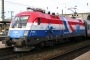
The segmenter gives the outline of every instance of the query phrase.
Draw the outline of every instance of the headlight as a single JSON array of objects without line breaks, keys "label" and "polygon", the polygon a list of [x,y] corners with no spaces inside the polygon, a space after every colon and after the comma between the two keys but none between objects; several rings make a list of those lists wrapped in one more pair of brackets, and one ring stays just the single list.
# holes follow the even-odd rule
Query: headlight
[{"label": "headlight", "polygon": [[27,36],[28,35],[28,31],[25,31],[24,34],[24,36]]}]

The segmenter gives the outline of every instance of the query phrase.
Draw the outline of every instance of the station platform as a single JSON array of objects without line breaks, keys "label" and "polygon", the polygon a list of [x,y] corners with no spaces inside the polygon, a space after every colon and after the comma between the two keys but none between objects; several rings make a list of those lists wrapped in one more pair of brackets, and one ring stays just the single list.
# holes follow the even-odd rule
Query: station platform
[{"label": "station platform", "polygon": [[0,41],[4,40],[7,35],[0,35]]},{"label": "station platform", "polygon": [[86,53],[81,55],[74,59],[72,60],[90,60],[90,51],[86,52]]},{"label": "station platform", "polygon": [[6,44],[2,44],[1,40],[0,43],[0,48],[6,48],[5,45]]}]

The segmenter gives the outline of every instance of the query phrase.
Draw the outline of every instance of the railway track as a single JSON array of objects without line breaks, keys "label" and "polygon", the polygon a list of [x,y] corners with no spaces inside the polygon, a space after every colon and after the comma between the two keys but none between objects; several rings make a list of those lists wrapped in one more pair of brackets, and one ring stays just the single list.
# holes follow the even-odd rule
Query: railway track
[{"label": "railway track", "polygon": [[52,57],[47,58],[44,60],[72,60],[77,57],[86,52],[90,50],[90,44],[87,44],[87,45],[79,47],[75,49],[65,52],[61,54],[58,54]]},{"label": "railway track", "polygon": [[[90,42],[90,40],[86,40],[88,41],[84,41],[76,43],[70,43],[62,44],[58,46],[52,47],[53,48],[49,47],[47,50],[47,47],[45,51],[45,49],[43,50],[41,51],[43,52],[39,51],[40,52],[36,53],[22,57],[20,59],[20,57],[16,59],[13,60],[30,60],[28,59],[33,60],[51,60],[55,58],[52,57],[58,57],[58,56],[66,54],[72,51],[74,51],[78,49],[83,48],[87,46],[89,46]],[[67,58],[65,56],[63,58]],[[77,45],[78,43],[78,47]],[[65,59],[61,59],[63,60]],[[85,42],[85,43],[84,44],[84,42]],[[87,45],[86,46],[86,44],[87,44]],[[71,49],[71,47],[72,47],[72,48]],[[89,50],[90,50],[90,49],[89,48]],[[85,53],[85,52],[84,51],[84,53]],[[57,59],[55,59],[55,60],[56,60]],[[59,60],[60,60],[60,59],[59,58]]]},{"label": "railway track", "polygon": [[[67,50],[65,50],[66,48],[63,48],[63,47],[68,47],[68,46],[71,46],[73,44],[74,46],[76,43],[66,43],[66,44],[62,44],[60,46],[54,46],[54,47],[45,48],[38,51],[35,50],[33,50],[29,52],[15,52],[13,51],[13,48],[2,49],[0,50],[0,60],[14,60],[14,59],[18,60],[18,59],[20,60],[19,58],[21,58],[21,60],[25,60],[27,58],[27,56],[30,56],[30,58],[27,59],[28,60],[31,59],[31,60],[52,60],[52,59],[55,59],[51,57],[58,57],[59,55],[64,55],[64,54],[67,54],[67,52],[69,52],[70,50],[73,51],[73,49],[76,50],[74,47],[73,49],[67,49]],[[82,47],[85,46],[86,44],[90,44],[90,40],[89,43],[85,43],[85,45],[82,46]],[[59,52],[56,51],[56,49],[59,49],[60,48]],[[48,53],[50,53],[51,55],[48,56]],[[76,49],[79,49],[80,47]],[[62,50],[63,50],[63,51]],[[65,50],[65,51],[64,51]],[[56,53],[55,53],[56,52]],[[26,57],[25,56],[26,56]],[[23,57],[24,57],[24,58]],[[64,57],[65,58],[65,57]],[[22,58],[23,58],[23,59]],[[34,59],[33,59],[34,58]],[[56,59],[55,60],[56,60]]]},{"label": "railway track", "polygon": [[36,50],[32,50],[29,52],[15,52],[14,53],[13,48],[6,48],[0,49],[0,60],[13,60],[13,59],[25,56],[36,54],[41,53],[47,51],[51,49],[53,49],[53,47],[49,47],[51,48],[45,48],[41,50],[37,50],[36,52]]},{"label": "railway track", "polygon": [[11,59],[19,57],[24,53],[20,52],[22,53],[16,52],[15,53],[13,49],[15,48],[2,48],[4,49],[0,49],[0,60],[13,60]]},{"label": "railway track", "polygon": [[4,56],[8,56],[13,53],[13,48],[12,47],[8,48],[9,47],[5,48],[1,48],[0,51],[0,60],[4,60],[2,59],[6,57]]},{"label": "railway track", "polygon": [[0,49],[0,60],[13,60],[13,59],[25,56],[35,54],[35,53],[44,52],[45,50],[44,48],[42,51],[40,50],[39,50],[35,51],[37,50],[32,50],[28,52],[14,52],[13,48],[2,48],[4,49]]}]

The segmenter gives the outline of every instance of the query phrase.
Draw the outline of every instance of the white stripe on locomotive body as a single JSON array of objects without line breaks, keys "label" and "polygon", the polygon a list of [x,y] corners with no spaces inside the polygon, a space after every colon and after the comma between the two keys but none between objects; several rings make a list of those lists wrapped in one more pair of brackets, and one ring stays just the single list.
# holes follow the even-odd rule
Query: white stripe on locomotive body
[{"label": "white stripe on locomotive body", "polygon": [[32,26],[33,23],[27,23],[26,27],[27,26]]},{"label": "white stripe on locomotive body", "polygon": [[[34,30],[46,30],[46,29],[48,25],[47,23],[42,23],[39,25],[35,25],[32,23],[28,23],[25,28],[11,28],[8,30],[31,30],[29,29]],[[54,29],[52,30],[65,30],[65,28],[63,24],[51,24],[49,25],[53,26]]]},{"label": "white stripe on locomotive body", "polygon": [[[46,29],[48,25],[47,23],[42,23],[39,25],[35,25],[32,23],[27,23],[27,24],[25,28],[11,28],[8,30],[31,30],[29,29],[34,30],[46,30]],[[53,26],[54,29],[52,30],[65,30],[65,28],[64,24],[51,24],[49,25]],[[85,28],[85,27],[80,25],[80,29],[84,30]],[[76,28],[76,25],[71,25],[75,31]],[[70,28],[67,22],[67,25],[69,29],[69,31],[73,32],[70,30]]]},{"label": "white stripe on locomotive body", "polygon": [[[36,26],[33,25],[31,29],[34,30],[45,30],[48,25],[49,24],[41,23],[41,25],[39,26],[36,25]],[[52,30],[65,30],[65,28],[64,24],[51,24],[50,25],[54,27],[52,28],[56,28]],[[76,29],[76,25],[71,25],[73,29]],[[80,26],[80,29],[85,29],[85,27],[84,26]],[[69,27],[68,25],[69,29],[71,28]]]},{"label": "white stripe on locomotive body", "polygon": [[[46,29],[48,25],[47,23],[42,23],[39,25],[32,25],[32,28],[30,29],[35,30],[46,30]],[[52,30],[64,30],[65,28],[63,24],[50,24],[50,27],[51,25],[54,29]]]}]

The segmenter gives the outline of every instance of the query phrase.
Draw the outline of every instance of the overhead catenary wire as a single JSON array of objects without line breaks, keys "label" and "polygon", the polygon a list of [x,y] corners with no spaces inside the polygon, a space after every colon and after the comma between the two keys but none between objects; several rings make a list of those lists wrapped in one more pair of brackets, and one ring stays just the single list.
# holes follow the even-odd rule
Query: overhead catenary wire
[{"label": "overhead catenary wire", "polygon": [[[15,4],[25,6],[31,6],[29,5],[22,4],[20,3],[16,3],[8,1],[3,1],[5,2]],[[66,5],[66,4],[67,3],[62,3],[52,0],[50,0],[57,3],[61,5]],[[69,7],[72,7],[68,5],[67,5]],[[1,1],[2,0],[0,0],[0,1]]]},{"label": "overhead catenary wire", "polygon": [[[80,6],[78,6],[78,5],[83,4],[81,6],[83,5],[82,9],[80,9],[81,11],[86,12],[83,8],[86,8],[86,6],[85,5],[86,5],[87,2],[87,6],[89,6],[89,3],[86,1],[85,4],[80,2],[76,2],[76,0],[75,1],[72,1],[67,3],[72,3],[72,2],[75,2],[78,3],[78,5],[76,4],[74,6],[77,6],[78,7],[77,10],[79,10]],[[72,5],[69,6],[69,5],[66,4],[66,3],[63,4],[63,3],[60,3],[61,2],[55,1],[55,0],[50,0],[59,4],[65,5],[65,9],[68,10],[68,8],[74,8],[74,7],[72,7]],[[84,7],[85,6],[85,7]],[[58,7],[59,8],[59,7]]]},{"label": "overhead catenary wire", "polygon": [[[20,3],[16,3],[8,1],[3,1],[5,2],[15,4],[25,6],[30,6],[28,5],[22,4]],[[1,1],[2,0],[0,0],[0,1]]]},{"label": "overhead catenary wire", "polygon": [[[19,3],[9,2],[11,1],[5,1],[5,2],[18,5],[24,6],[28,6],[33,7],[33,6],[23,4]],[[51,0],[52,1],[61,5],[64,5],[66,7],[64,8],[70,7],[72,6],[70,6],[65,3],[61,3],[57,1]],[[56,9],[59,9],[59,6],[57,6]],[[1,1],[2,0],[0,0],[0,1]],[[47,7],[46,6],[46,8],[47,8]],[[49,7],[48,6],[48,8],[49,8]],[[61,9],[62,9],[62,8],[61,7]],[[84,10],[83,9],[83,11],[84,11]]]}]

